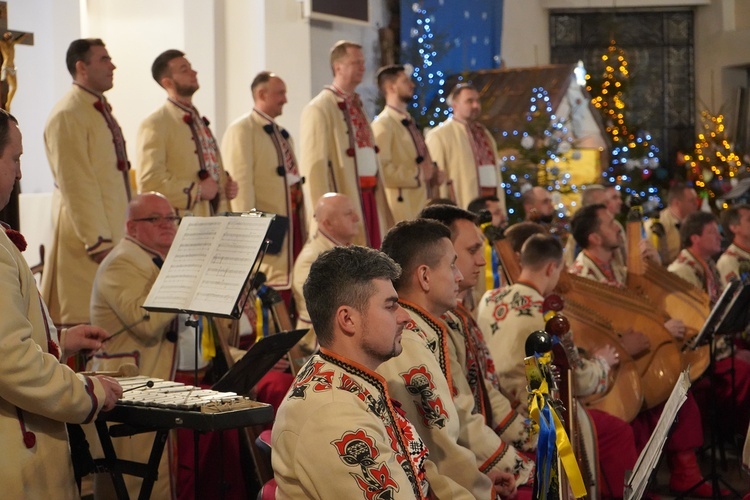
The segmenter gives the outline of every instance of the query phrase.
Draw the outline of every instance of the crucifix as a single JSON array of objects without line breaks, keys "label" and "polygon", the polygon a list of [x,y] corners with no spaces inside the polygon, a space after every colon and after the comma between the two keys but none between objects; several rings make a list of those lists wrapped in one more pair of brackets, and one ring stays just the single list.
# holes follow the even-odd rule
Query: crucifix
[{"label": "crucifix", "polygon": [[[0,1],[0,108],[10,111],[10,104],[17,90],[17,80],[15,64],[15,47],[18,43],[25,45],[33,45],[33,34],[14,30],[8,30],[8,9],[6,1]],[[0,220],[9,224],[15,229],[19,229],[19,214],[18,197],[20,189],[17,181],[8,204],[0,213]]]},{"label": "crucifix", "polygon": [[10,105],[17,89],[17,78],[15,64],[15,46],[20,43],[26,45],[33,45],[33,34],[25,32],[17,31],[8,29],[8,11],[7,2],[0,0],[0,56],[2,60],[2,64],[0,67],[0,80],[2,83],[2,88],[0,92],[0,107],[10,112]]}]

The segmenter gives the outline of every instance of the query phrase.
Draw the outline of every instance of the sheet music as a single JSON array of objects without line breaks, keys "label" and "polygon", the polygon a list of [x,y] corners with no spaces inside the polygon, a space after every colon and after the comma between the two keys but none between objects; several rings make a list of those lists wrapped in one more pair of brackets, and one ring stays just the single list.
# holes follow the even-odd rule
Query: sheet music
[{"label": "sheet music", "polygon": [[187,217],[183,219],[166,260],[144,304],[144,308],[156,310],[174,310],[213,314],[230,315],[265,239],[272,217],[248,216],[228,216],[224,217]]},{"label": "sheet music", "polygon": [[651,474],[657,465],[670,429],[676,418],[677,413],[687,398],[687,392],[691,385],[689,377],[689,369],[682,372],[665,405],[654,431],[639,457],[630,476],[625,483],[625,500],[643,498]]}]

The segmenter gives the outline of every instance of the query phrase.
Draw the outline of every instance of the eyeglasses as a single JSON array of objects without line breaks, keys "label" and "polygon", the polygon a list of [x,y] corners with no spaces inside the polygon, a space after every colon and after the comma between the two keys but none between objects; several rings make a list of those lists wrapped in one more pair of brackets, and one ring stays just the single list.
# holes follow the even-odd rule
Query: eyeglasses
[{"label": "eyeglasses", "polygon": [[181,217],[173,215],[168,216],[154,216],[136,219],[132,219],[133,222],[147,222],[151,224],[157,225],[163,222],[167,222],[171,224],[177,224],[181,219]]}]

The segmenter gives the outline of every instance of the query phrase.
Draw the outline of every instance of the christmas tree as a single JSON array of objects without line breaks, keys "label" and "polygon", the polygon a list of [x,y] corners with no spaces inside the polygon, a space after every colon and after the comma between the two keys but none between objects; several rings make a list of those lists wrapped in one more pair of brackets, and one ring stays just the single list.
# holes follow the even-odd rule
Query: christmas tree
[{"label": "christmas tree", "polygon": [[444,53],[437,48],[445,45],[444,37],[435,33],[433,29],[433,20],[426,9],[420,3],[414,2],[412,9],[416,16],[415,23],[410,30],[411,43],[403,44],[401,56],[402,60],[414,64],[412,76],[415,82],[414,99],[409,108],[411,114],[415,121],[421,128],[434,127],[449,117],[449,110],[444,89],[445,83],[445,76],[443,71],[436,66]]},{"label": "christmas tree", "polygon": [[654,210],[661,202],[659,184],[667,181],[668,171],[660,166],[657,147],[653,144],[651,135],[630,123],[627,105],[627,91],[629,86],[630,74],[626,53],[612,40],[607,50],[601,57],[602,63],[601,73],[586,75],[587,85],[586,89],[592,96],[592,103],[602,114],[606,130],[611,143],[610,164],[603,168],[602,176],[604,183],[618,186],[627,195],[639,197],[643,201],[646,210]]},{"label": "christmas tree", "polygon": [[[510,222],[522,218],[521,195],[534,185],[543,186],[554,192],[562,194],[577,190],[577,186],[570,184],[570,175],[562,166],[567,161],[566,154],[571,151],[573,140],[564,120],[554,115],[548,93],[543,87],[532,88],[529,98],[529,108],[524,117],[523,130],[503,131],[497,147],[503,153],[501,157],[503,176],[505,181],[506,201]],[[560,195],[556,194],[553,201],[560,211]]]},{"label": "christmas tree", "polygon": [[685,156],[688,179],[694,182],[700,196],[716,209],[716,197],[722,195],[731,188],[731,181],[736,178],[742,167],[742,160],[734,150],[727,133],[722,113],[715,115],[705,109],[701,114],[701,130],[698,134],[693,154]]}]

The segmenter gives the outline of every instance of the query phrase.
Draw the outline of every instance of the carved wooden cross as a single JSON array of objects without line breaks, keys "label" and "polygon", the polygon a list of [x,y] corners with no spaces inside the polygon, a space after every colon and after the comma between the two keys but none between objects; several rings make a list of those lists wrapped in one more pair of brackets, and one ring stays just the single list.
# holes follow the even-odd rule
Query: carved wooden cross
[{"label": "carved wooden cross", "polygon": [[[11,35],[9,39],[25,45],[33,45],[33,34],[8,29],[8,9],[6,1],[0,1],[0,37],[9,32]],[[19,229],[19,220],[18,201],[19,185],[16,183],[9,202],[7,206],[0,211],[0,220],[7,222],[15,229]],[[9,90],[7,77],[4,77],[0,83],[0,107],[6,109],[7,95]],[[0,67],[3,61],[2,54],[0,54]]]}]

